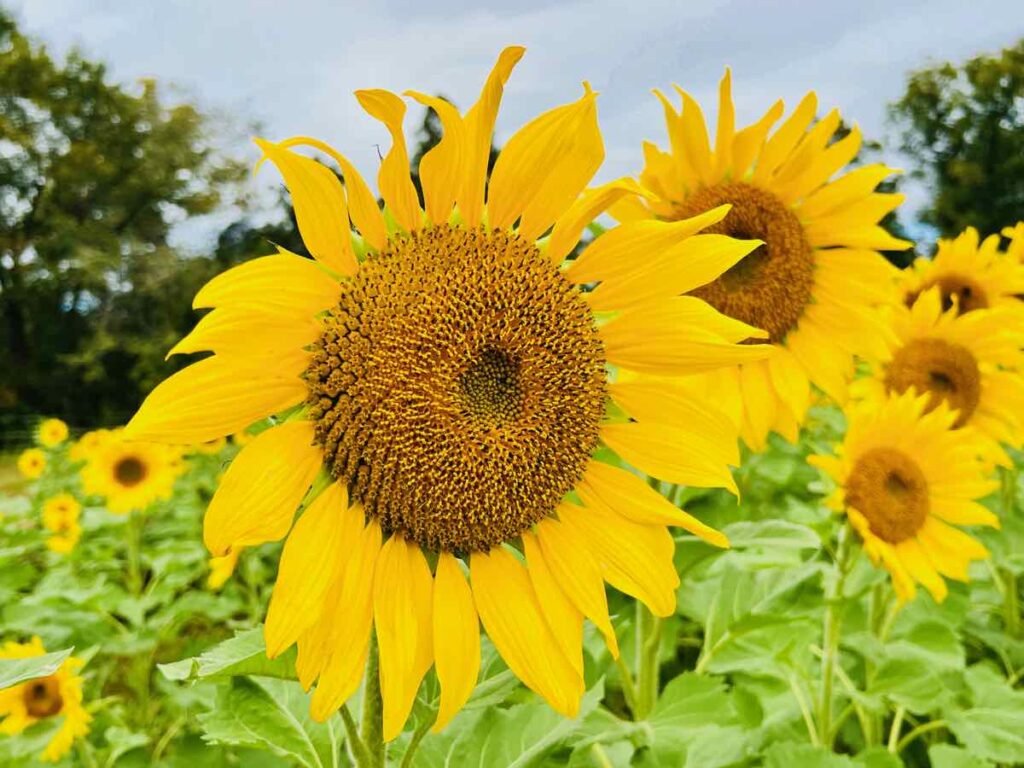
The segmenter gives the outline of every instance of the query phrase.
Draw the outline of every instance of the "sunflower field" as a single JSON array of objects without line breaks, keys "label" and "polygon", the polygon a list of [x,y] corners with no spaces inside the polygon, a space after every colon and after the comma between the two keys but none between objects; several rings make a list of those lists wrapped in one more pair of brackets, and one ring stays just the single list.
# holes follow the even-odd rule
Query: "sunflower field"
[{"label": "sunflower field", "polygon": [[[193,296],[193,328],[161,350],[185,362],[153,384],[124,423],[81,431],[45,413],[0,480],[0,765],[173,766],[704,768],[975,768],[1024,765],[1024,302],[1024,221],[939,238],[933,256],[913,258],[914,243],[890,224],[905,197],[892,186],[898,170],[862,160],[863,135],[811,92],[796,104],[775,103],[749,125],[738,120],[730,70],[721,79],[717,103],[702,104],[683,88],[653,94],[664,112],[633,176],[597,183],[605,154],[596,93],[589,83],[514,131],[493,158],[504,90],[526,50],[501,50],[468,110],[421,91],[357,90],[358,105],[389,137],[375,179],[364,178],[346,153],[314,138],[256,139],[261,173],[278,173],[287,189],[303,251],[283,246],[217,272]],[[430,110],[441,132],[425,154],[410,153],[404,117],[411,104]]]}]

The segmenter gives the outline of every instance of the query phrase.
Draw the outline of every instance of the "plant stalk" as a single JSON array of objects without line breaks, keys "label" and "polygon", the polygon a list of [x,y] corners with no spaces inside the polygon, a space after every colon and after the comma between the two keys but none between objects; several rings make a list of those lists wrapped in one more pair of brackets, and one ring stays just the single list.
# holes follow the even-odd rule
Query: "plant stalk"
[{"label": "plant stalk", "polygon": [[838,547],[835,558],[835,578],[826,598],[823,632],[820,695],[817,721],[820,744],[831,750],[833,743],[832,714],[833,685],[839,648],[842,624],[842,611],[840,607],[846,578],[849,570],[852,549],[851,544],[853,535],[848,523],[840,532]]},{"label": "plant stalk", "polygon": [[366,754],[366,764],[359,768],[386,768],[385,745],[383,739],[383,703],[379,679],[379,653],[375,634],[371,634],[364,684],[361,730],[361,738]]}]

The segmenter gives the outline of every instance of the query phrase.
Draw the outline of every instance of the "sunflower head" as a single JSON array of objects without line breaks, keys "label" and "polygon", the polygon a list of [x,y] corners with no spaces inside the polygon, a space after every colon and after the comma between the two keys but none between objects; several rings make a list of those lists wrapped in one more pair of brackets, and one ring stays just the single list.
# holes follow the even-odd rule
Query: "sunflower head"
[{"label": "sunflower head", "polygon": [[55,418],[51,418],[43,421],[39,424],[37,431],[37,438],[40,444],[47,447],[53,447],[62,443],[68,438],[68,427],[62,420]]},{"label": "sunflower head", "polygon": [[44,527],[52,533],[46,544],[53,551],[63,554],[69,553],[76,545],[81,535],[81,528],[79,522],[81,506],[75,497],[68,493],[61,493],[46,500],[43,505],[42,520]]},{"label": "sunflower head", "polygon": [[144,509],[153,502],[170,498],[174,483],[183,468],[180,449],[163,445],[130,441],[126,440],[121,432],[115,431],[96,448],[81,471],[85,493],[104,497],[107,508],[112,512],[121,513]]},{"label": "sunflower head", "polygon": [[[569,261],[586,226],[611,204],[643,191],[627,179],[584,191],[604,157],[594,93],[586,84],[580,99],[534,118],[509,139],[488,176],[488,153],[503,87],[523,50],[504,50],[475,105],[463,114],[447,102],[412,91],[408,95],[438,112],[445,135],[421,161],[422,201],[411,183],[403,126],[406,102],[385,90],[358,91],[357,100],[392,135],[377,178],[385,211],[346,157],[312,138],[257,143],[288,184],[310,260],[285,252],[248,262],[215,278],[200,291],[194,306],[213,308],[171,352],[214,352],[157,387],[127,427],[132,438],[188,443],[210,441],[276,414],[285,415],[243,447],[227,470],[206,513],[204,535],[217,569],[227,570],[240,549],[287,537],[265,627],[268,654],[275,655],[298,643],[297,672],[305,687],[317,683],[311,710],[319,720],[329,716],[359,687],[373,631],[378,642],[386,740],[399,734],[425,672],[434,665],[442,688],[438,728],[456,713],[473,690],[480,663],[480,623],[515,674],[562,713],[574,715],[583,690],[582,621],[588,616],[618,653],[605,595],[605,581],[645,602],[659,615],[672,613],[677,582],[668,525],[678,525],[722,546],[726,538],[674,507],[625,465],[673,483],[736,488],[727,466],[738,461],[735,428],[706,401],[688,398],[670,384],[677,378],[767,358],[770,347],[738,343],[765,333],[686,294],[719,277],[760,243],[701,233],[728,214],[725,205],[671,221],[640,221],[610,230]],[[345,184],[330,169],[293,150],[300,145],[320,151],[336,164]]]},{"label": "sunflower head", "polygon": [[114,435],[114,431],[106,429],[97,429],[84,433],[71,447],[69,454],[72,461],[77,462],[88,460],[99,448],[102,445]]},{"label": "sunflower head", "polygon": [[42,476],[47,464],[46,454],[40,449],[36,448],[32,448],[24,451],[20,454],[17,463],[18,470],[26,479],[37,479]]},{"label": "sunflower head", "polygon": [[[671,221],[689,217],[715,206],[730,206],[727,216],[705,231],[760,241],[759,247],[713,281],[690,291],[726,315],[763,330],[777,353],[766,361],[741,366],[729,377],[716,376],[708,383],[738,420],[743,438],[752,448],[761,449],[772,429],[794,440],[810,403],[810,382],[840,400],[853,371],[853,355],[875,346],[885,333],[874,307],[894,300],[889,287],[896,272],[876,251],[909,248],[879,226],[879,221],[902,202],[903,195],[875,192],[876,186],[894,171],[880,164],[843,172],[862,146],[858,127],[841,136],[839,113],[834,110],[816,122],[817,97],[809,93],[787,119],[780,101],[753,124],[737,129],[728,70],[721,82],[716,133],[711,138],[700,105],[678,85],[679,108],[662,92],[655,92],[663,107],[670,141],[667,152],[648,142],[644,146],[645,166],[639,178],[648,196],[620,201],[612,210],[622,221],[656,220]],[[693,258],[681,248],[676,258]]]},{"label": "sunflower head", "polygon": [[889,570],[896,593],[902,601],[914,597],[916,584],[924,585],[938,602],[944,599],[948,591],[943,577],[967,581],[969,562],[989,556],[986,548],[955,525],[985,525],[998,527],[998,518],[976,501],[993,490],[996,483],[985,476],[984,465],[978,461],[977,435],[952,428],[957,415],[943,403],[930,408],[928,397],[909,392],[866,407],[859,405],[848,408],[848,431],[836,457],[814,456],[810,460],[830,474],[839,486],[830,503],[848,516],[871,560]]},{"label": "sunflower head", "polygon": [[[78,674],[84,662],[74,657],[68,657],[53,675],[31,680],[0,691],[0,733],[12,735],[20,733],[36,723],[52,721],[57,724],[50,740],[39,757],[46,762],[56,762],[69,752],[75,739],[88,734],[91,717],[82,705],[82,677]],[[28,658],[45,654],[45,648],[37,636],[27,643],[6,642],[0,645],[0,659]]]}]

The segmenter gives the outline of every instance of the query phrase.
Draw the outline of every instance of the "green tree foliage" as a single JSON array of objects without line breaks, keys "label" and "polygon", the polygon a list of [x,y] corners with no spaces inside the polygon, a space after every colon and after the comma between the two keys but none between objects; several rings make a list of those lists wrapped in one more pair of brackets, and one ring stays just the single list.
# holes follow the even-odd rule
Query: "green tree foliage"
[{"label": "green tree foliage", "polygon": [[919,70],[910,76],[905,94],[889,108],[892,116],[900,128],[901,150],[912,159],[916,176],[926,179],[932,189],[931,199],[921,216],[923,222],[935,227],[942,236],[952,236],[968,225],[977,227],[983,235],[993,234],[1024,215],[1024,40],[996,55],[982,55],[961,65],[946,63]]},{"label": "green tree foliage", "polygon": [[[242,222],[223,234],[214,259],[186,257],[167,245],[174,221],[209,213],[233,200],[247,165],[216,149],[212,120],[189,104],[168,105],[151,79],[131,88],[112,82],[105,66],[73,52],[61,61],[19,31],[13,19],[0,9],[0,411],[57,413],[82,426],[122,421],[137,403],[141,393],[169,372],[162,356],[175,337],[191,326],[190,297],[201,283],[265,234]],[[295,228],[287,221],[276,239],[286,238]]]}]

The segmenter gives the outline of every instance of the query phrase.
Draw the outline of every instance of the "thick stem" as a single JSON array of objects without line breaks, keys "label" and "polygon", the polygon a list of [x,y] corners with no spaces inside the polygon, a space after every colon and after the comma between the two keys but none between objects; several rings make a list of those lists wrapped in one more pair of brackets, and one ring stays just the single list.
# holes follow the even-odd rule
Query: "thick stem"
[{"label": "thick stem", "polygon": [[1007,634],[1012,638],[1019,638],[1021,626],[1021,609],[1017,577],[1010,569],[1001,569],[1004,583],[1004,623]]},{"label": "thick stem", "polygon": [[635,624],[636,628],[635,645],[635,654],[637,674],[635,688],[635,707],[633,708],[634,720],[638,721],[646,719],[657,702],[660,670],[659,665],[659,651],[661,631],[661,620],[654,616],[639,600],[636,604]]},{"label": "thick stem", "polygon": [[346,733],[346,737],[350,755],[355,765],[361,767],[369,764],[369,758],[366,750],[359,735],[358,727],[351,713],[348,708],[347,704],[343,704],[339,711]]},{"label": "thick stem", "polygon": [[835,558],[835,577],[826,599],[823,633],[821,668],[820,696],[817,721],[820,743],[830,750],[833,744],[832,711],[833,687],[841,633],[842,619],[841,600],[850,562],[852,532],[847,524],[839,534],[839,543]]},{"label": "thick stem", "polygon": [[906,711],[904,707],[900,706],[896,710],[890,731],[887,748],[890,753],[896,753],[898,745],[901,730]]},{"label": "thick stem", "polygon": [[385,759],[385,747],[383,739],[383,704],[379,678],[379,660],[378,647],[375,634],[371,634],[370,644],[365,674],[361,729],[361,739],[367,755],[366,768],[384,768],[386,764]]},{"label": "thick stem", "polygon": [[430,728],[430,722],[423,722],[414,732],[401,762],[400,768],[411,768],[415,754],[418,748],[420,743]]}]

